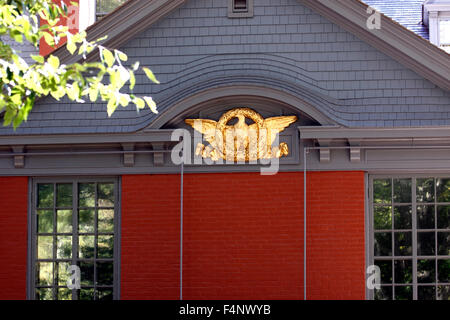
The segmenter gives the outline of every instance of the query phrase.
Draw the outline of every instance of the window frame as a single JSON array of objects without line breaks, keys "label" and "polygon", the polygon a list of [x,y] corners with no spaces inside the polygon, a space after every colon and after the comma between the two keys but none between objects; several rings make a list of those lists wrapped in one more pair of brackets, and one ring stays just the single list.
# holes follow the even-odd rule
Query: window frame
[{"label": "window frame", "polygon": [[235,10],[234,8],[234,4],[235,0],[228,0],[228,17],[231,18],[250,18],[254,16],[254,7],[253,0],[246,0],[247,2],[247,10]]},{"label": "window frame", "polygon": [[[450,178],[450,173],[433,173],[427,174],[422,173],[418,174],[370,174],[368,181],[368,195],[367,199],[368,207],[367,213],[368,233],[369,231],[367,249],[368,247],[368,265],[374,265],[375,258],[374,245],[374,237],[375,233],[374,222],[374,199],[373,195],[374,189],[374,180],[387,179],[391,179],[392,183],[396,179],[411,179],[411,229],[396,229],[393,224],[391,228],[392,238],[392,252],[390,257],[386,256],[380,256],[380,260],[392,261],[393,265],[396,260],[412,260],[412,280],[411,284],[404,284],[403,286],[411,286],[413,291],[413,300],[418,300],[418,286],[422,285],[427,286],[435,286],[437,293],[437,288],[440,284],[446,286],[450,285],[447,283],[439,283],[437,280],[437,261],[448,256],[450,260],[450,255],[439,255],[437,251],[432,255],[419,255],[417,252],[418,241],[417,240],[417,234],[421,232],[428,232],[428,229],[419,229],[417,226],[417,207],[423,205],[435,205],[435,228],[432,229],[436,235],[441,229],[437,228],[437,213],[436,208],[439,204],[436,197],[436,180],[442,178]],[[417,262],[424,259],[435,259],[435,278],[436,282],[430,283],[418,283],[417,278]],[[417,179],[434,178],[434,201],[428,204],[424,202],[417,202]],[[411,232],[411,255],[401,256],[395,255],[394,236],[395,232]],[[367,299],[371,300],[375,299],[375,290],[370,290],[366,288]],[[394,202],[390,202],[392,218],[394,220],[393,212],[395,206],[399,206],[399,203]],[[387,286],[395,287],[403,285],[395,283],[393,278],[393,282]],[[438,240],[435,236],[435,247],[438,246]],[[450,229],[445,229],[445,232],[450,232]],[[392,268],[392,274],[396,271]],[[393,193],[390,198],[393,199]],[[394,188],[393,183],[391,188]]]},{"label": "window frame", "polygon": [[[113,300],[120,300],[121,248],[120,249],[121,240],[121,177],[113,176],[83,177],[84,176],[71,177],[67,177],[30,177],[28,185],[28,220],[28,224],[27,281],[27,293],[26,295],[28,300],[36,300],[36,272],[37,250],[36,246],[38,233],[37,230],[37,217],[36,212],[37,202],[37,184],[44,184],[71,183],[76,186],[80,183],[114,183],[114,230],[113,266]],[[76,191],[76,198],[73,199],[73,204],[77,203],[78,195]],[[71,261],[79,260],[72,255]],[[72,230],[72,236],[78,231]],[[78,203],[73,211],[78,208]],[[98,258],[92,258],[94,262]],[[74,195],[76,190],[72,190]],[[54,207],[57,205],[54,202]]]}]

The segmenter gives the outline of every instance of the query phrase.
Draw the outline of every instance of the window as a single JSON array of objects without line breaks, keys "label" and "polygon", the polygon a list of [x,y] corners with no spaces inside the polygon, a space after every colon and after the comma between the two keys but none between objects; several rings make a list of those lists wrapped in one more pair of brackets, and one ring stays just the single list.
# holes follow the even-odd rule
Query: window
[{"label": "window", "polygon": [[253,0],[227,0],[229,1],[228,6],[228,17],[233,18],[253,17]]},{"label": "window", "polygon": [[100,19],[124,3],[129,0],[96,0],[96,20]]},{"label": "window", "polygon": [[439,26],[440,32],[439,43],[440,47],[449,53],[450,53],[450,19],[446,20],[441,20],[440,23],[440,28]]},{"label": "window", "polygon": [[[104,300],[117,298],[118,274],[117,247],[118,213],[118,184],[115,179],[81,180],[64,180],[58,181],[38,180],[34,182],[33,187],[31,219],[32,223],[32,250],[31,254],[32,270],[30,289],[30,298],[41,300]],[[80,289],[69,289],[67,284],[71,275],[69,271],[69,266],[78,266],[80,270]]]},{"label": "window", "polygon": [[381,290],[375,290],[374,298],[382,300],[403,300],[407,299],[422,300],[450,300],[450,177],[423,177],[385,177],[372,179],[371,198],[371,257],[374,264],[380,267],[381,273]]},{"label": "window", "polygon": [[428,0],[424,2],[424,8],[423,12],[424,16],[424,23],[428,26],[429,30],[430,41],[437,46],[450,53],[450,4],[449,0]]}]

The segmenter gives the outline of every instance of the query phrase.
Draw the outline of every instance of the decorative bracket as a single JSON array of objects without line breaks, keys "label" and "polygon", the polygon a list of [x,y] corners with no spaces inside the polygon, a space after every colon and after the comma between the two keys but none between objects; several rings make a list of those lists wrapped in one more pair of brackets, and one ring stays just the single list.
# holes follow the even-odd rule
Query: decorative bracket
[{"label": "decorative bracket", "polygon": [[[163,166],[164,164],[164,152],[154,152],[153,155],[153,160],[154,166]],[[162,142],[153,142],[152,145],[153,150],[156,151],[164,151],[166,146],[166,143]]]},{"label": "decorative bracket", "polygon": [[329,139],[318,139],[319,146],[323,148],[319,149],[319,159],[321,163],[329,163],[331,160],[331,150],[328,148],[330,145],[331,140]]},{"label": "decorative bracket", "polygon": [[[14,155],[14,167],[17,168],[24,168],[25,164],[24,158],[25,159],[24,155]],[[24,146],[22,145],[18,145],[20,146],[12,146],[12,149],[13,153],[24,153]]]},{"label": "decorative bracket", "polygon": [[[123,156],[123,163],[125,167],[133,167],[135,163],[135,160],[134,153],[132,152],[128,153],[124,153]],[[135,147],[135,144],[133,143],[122,143],[122,147],[123,151],[130,151],[134,151]]]},{"label": "decorative bracket", "polygon": [[350,161],[353,163],[357,163],[361,162],[361,142],[358,140],[349,139],[348,141],[351,148],[350,149]]}]

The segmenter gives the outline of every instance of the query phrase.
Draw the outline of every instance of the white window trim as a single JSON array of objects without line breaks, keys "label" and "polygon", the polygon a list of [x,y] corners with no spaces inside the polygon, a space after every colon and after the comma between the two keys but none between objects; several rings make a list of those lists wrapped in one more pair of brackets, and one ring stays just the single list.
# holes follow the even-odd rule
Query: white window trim
[{"label": "white window trim", "polygon": [[91,25],[95,23],[96,19],[96,0],[80,0],[79,3],[79,30],[80,32],[85,30],[86,29]]},{"label": "white window trim", "polygon": [[427,1],[424,5],[424,22],[429,28],[430,42],[437,46],[441,46],[440,39],[440,33],[439,29],[441,20],[450,20],[450,3],[446,4],[438,3],[428,3],[431,1]]}]

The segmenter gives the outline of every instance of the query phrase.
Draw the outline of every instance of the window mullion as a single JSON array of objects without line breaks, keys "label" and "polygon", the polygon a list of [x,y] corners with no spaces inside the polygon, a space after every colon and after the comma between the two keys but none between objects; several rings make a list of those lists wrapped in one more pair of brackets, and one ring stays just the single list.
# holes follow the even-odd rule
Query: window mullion
[{"label": "window mullion", "polygon": [[58,247],[56,232],[57,232],[56,209],[56,198],[57,200],[56,194],[57,192],[56,183],[53,183],[53,237],[52,235],[53,241],[53,263],[52,261],[53,269],[53,290],[52,288],[53,295],[53,299],[56,300],[57,298],[57,290],[56,288],[57,284],[56,279],[57,273],[56,269],[57,263],[56,264],[57,252],[57,245]]},{"label": "window mullion", "polygon": [[395,242],[394,221],[394,179],[390,177],[391,185],[391,236],[391,255],[392,253],[391,260],[392,284],[392,300],[395,300],[395,262],[394,264],[395,257]]},{"label": "window mullion", "polygon": [[436,204],[438,200],[437,197],[437,190],[436,186],[438,178],[436,176],[434,179],[434,213],[433,211],[434,216],[434,220],[435,226],[434,224],[435,231],[434,229],[435,236],[434,240],[435,248],[435,259],[434,257],[435,265],[435,298],[437,301],[438,295],[438,258],[437,260],[438,252],[438,248],[437,244],[438,240],[437,225],[437,204]]},{"label": "window mullion", "polygon": [[[73,239],[72,248],[72,265],[77,266],[78,252],[78,184],[76,180],[74,183],[73,181],[72,194],[72,230]],[[73,289],[72,292],[72,300],[78,300],[77,289]]]},{"label": "window mullion", "polygon": [[416,177],[413,177],[412,180],[412,254],[413,258],[412,260],[413,264],[413,268],[412,272],[413,272],[412,278],[413,284],[413,300],[418,300],[417,273],[417,219],[417,206],[416,199],[417,201],[416,188]]},{"label": "window mullion", "polygon": [[98,216],[98,210],[97,206],[98,202],[98,183],[95,183],[95,189],[94,216],[94,255],[93,259],[94,269],[94,284],[93,282],[94,288],[94,300],[98,300],[97,285],[97,260],[96,262],[97,256],[97,251],[98,235],[98,231],[97,227],[98,223],[97,224]]}]

